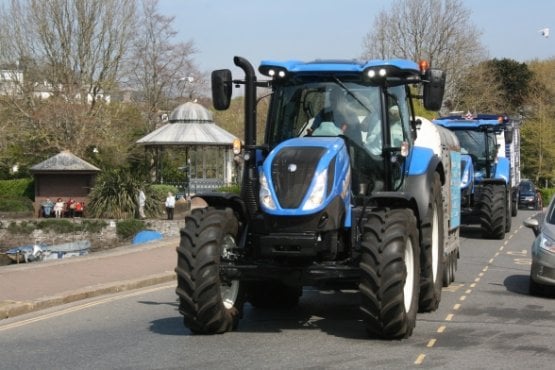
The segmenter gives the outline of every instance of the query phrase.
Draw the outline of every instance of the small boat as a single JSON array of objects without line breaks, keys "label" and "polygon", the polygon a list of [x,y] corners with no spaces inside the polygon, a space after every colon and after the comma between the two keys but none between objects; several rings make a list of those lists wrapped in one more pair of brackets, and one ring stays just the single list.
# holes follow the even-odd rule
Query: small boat
[{"label": "small boat", "polygon": [[77,256],[87,255],[91,247],[91,242],[88,240],[80,240],[71,242],[54,245],[46,247],[46,252],[44,258],[49,260],[54,259],[59,259]]},{"label": "small boat", "polygon": [[24,263],[46,260],[52,260],[66,258],[70,257],[87,255],[91,246],[91,242],[88,240],[80,240],[71,242],[49,246],[43,243],[26,245],[9,249],[5,254],[7,256],[15,263]]},{"label": "small boat", "polygon": [[44,257],[46,248],[46,244],[41,243],[39,244],[33,244],[16,247],[7,250],[4,254],[9,257],[12,261],[16,263],[30,262],[41,261]]}]

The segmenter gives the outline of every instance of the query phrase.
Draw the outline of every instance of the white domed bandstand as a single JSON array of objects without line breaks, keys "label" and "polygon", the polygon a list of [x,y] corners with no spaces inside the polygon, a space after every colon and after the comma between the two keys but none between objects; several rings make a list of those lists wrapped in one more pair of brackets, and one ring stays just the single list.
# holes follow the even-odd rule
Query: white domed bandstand
[{"label": "white domed bandstand", "polygon": [[233,159],[232,146],[236,137],[220,127],[213,121],[211,112],[200,104],[193,102],[187,102],[175,108],[169,116],[169,123],[153,131],[137,141],[137,144],[155,151],[156,165],[156,181],[160,183],[172,183],[171,179],[162,178],[161,158],[165,151],[171,150],[177,152],[184,151],[182,169],[188,173],[189,182],[186,190],[188,194],[215,189],[222,186],[231,184],[235,177],[235,163]]}]

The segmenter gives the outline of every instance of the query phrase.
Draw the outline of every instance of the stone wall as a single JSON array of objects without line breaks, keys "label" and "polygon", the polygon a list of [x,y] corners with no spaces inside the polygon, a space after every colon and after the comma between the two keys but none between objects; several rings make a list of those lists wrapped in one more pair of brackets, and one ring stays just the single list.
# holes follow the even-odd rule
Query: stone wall
[{"label": "stone wall", "polygon": [[[31,235],[11,234],[7,229],[11,222],[20,223],[26,221],[38,221],[32,214],[16,215],[13,213],[0,213],[0,253],[14,247],[38,243],[45,243],[49,245],[58,244],[79,240],[90,239],[92,246],[92,252],[113,248],[131,243],[131,240],[119,240],[116,234],[116,224],[117,220],[103,219],[108,225],[98,233],[70,233],[58,234],[51,232],[45,232],[41,230],[34,230]],[[169,221],[165,219],[165,215],[160,218],[153,218],[144,220],[147,229],[160,232],[164,238],[174,237],[178,237],[180,229],[185,226],[185,217],[190,213],[192,209],[205,207],[206,203],[201,198],[194,198],[192,202],[186,201],[180,201],[176,202],[176,207],[174,211],[174,220]],[[78,218],[65,218],[73,222],[80,223],[84,219]]]},{"label": "stone wall", "polygon": [[[108,225],[97,233],[70,233],[58,234],[41,230],[34,230],[30,235],[18,234],[12,234],[7,229],[8,225],[13,222],[18,224],[25,221],[31,221],[24,219],[11,219],[1,218],[2,227],[0,229],[0,252],[19,246],[37,243],[45,243],[49,245],[64,243],[78,240],[89,239],[92,245],[91,251],[96,251],[109,249],[131,243],[131,240],[119,240],[116,234],[116,220],[104,220]],[[184,218],[177,218],[171,221],[158,219],[150,219],[144,220],[147,229],[160,232],[164,238],[175,237],[179,236],[179,230],[185,226]],[[72,222],[81,223],[82,219],[73,217]]]}]

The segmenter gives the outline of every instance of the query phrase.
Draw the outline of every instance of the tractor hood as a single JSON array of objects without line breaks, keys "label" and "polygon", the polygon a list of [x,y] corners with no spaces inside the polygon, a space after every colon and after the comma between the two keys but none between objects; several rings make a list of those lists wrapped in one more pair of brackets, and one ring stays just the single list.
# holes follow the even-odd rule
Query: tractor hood
[{"label": "tractor hood", "polygon": [[272,150],[259,168],[260,188],[259,196],[261,209],[268,214],[277,215],[294,215],[298,216],[313,214],[322,210],[338,196],[346,208],[350,202],[351,190],[351,174],[349,158],[345,142],[341,137],[306,137],[291,139],[281,143]]}]

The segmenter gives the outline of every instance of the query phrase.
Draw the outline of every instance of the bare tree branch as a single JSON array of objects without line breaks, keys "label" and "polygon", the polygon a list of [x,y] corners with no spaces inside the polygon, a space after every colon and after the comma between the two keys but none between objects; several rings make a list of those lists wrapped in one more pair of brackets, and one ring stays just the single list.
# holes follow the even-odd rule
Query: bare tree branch
[{"label": "bare tree branch", "polygon": [[470,11],[465,8],[460,0],[396,0],[392,5],[390,11],[383,11],[374,19],[374,27],[365,37],[363,41],[364,49],[363,58],[405,58],[417,61],[423,59],[428,60],[431,66],[443,69],[447,72],[447,96],[453,100],[457,99],[455,86],[463,81],[467,68],[486,58],[485,50],[479,41],[480,32],[470,22]]},{"label": "bare tree branch", "polygon": [[176,33],[172,26],[174,18],[161,15],[157,12],[157,0],[141,0],[142,12],[140,22],[141,26],[134,37],[133,49],[127,64],[127,76],[129,85],[142,91],[146,114],[149,125],[148,129],[152,131],[159,120],[158,115],[160,110],[167,101],[168,97],[175,91],[181,78],[199,74],[192,60],[192,56],[196,51],[193,41],[184,42],[174,42]]}]

